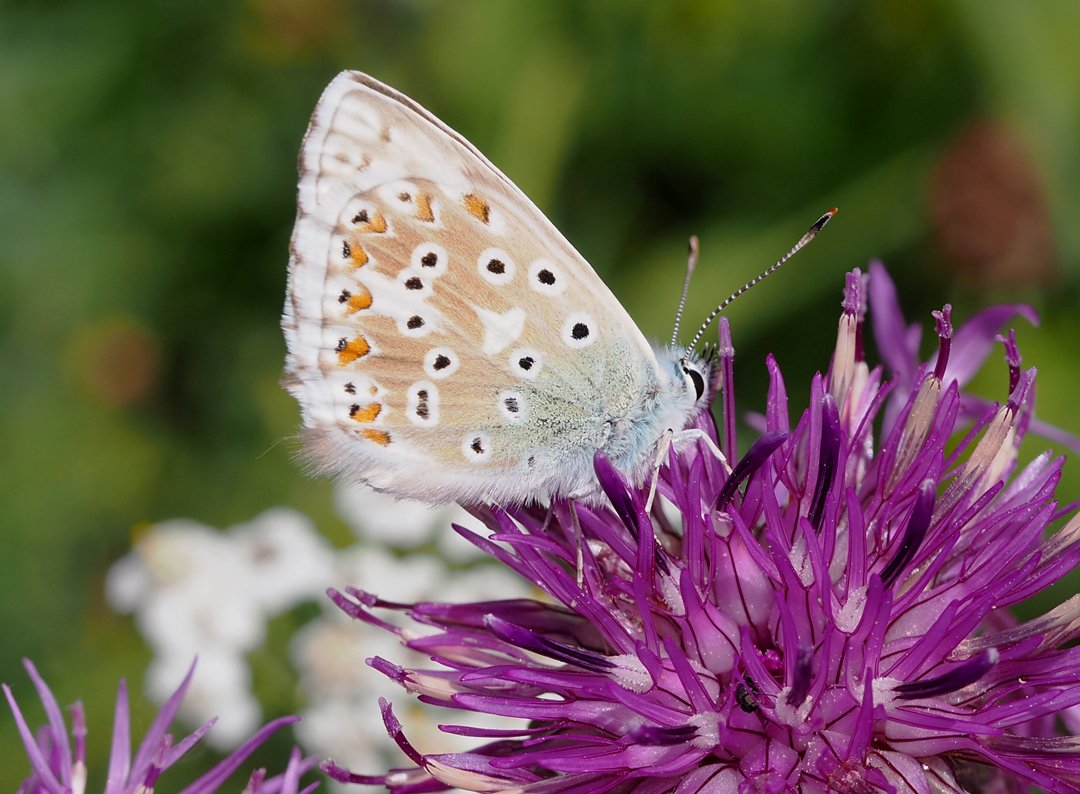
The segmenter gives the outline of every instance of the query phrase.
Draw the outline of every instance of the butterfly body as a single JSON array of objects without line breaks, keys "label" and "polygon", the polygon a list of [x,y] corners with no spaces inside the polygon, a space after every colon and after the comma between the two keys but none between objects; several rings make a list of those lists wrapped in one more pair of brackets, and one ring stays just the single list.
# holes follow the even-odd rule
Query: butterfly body
[{"label": "butterfly body", "polygon": [[283,323],[288,345],[287,386],[301,404],[309,449],[319,467],[397,495],[432,502],[521,502],[555,496],[587,496],[597,491],[591,460],[598,449],[630,478],[640,482],[651,468],[663,432],[682,429],[701,407],[708,366],[679,347],[652,348],[595,272],[523,194],[467,142],[412,101],[364,75],[346,71],[330,83],[317,107],[302,148],[298,215],[292,241],[288,292]]}]

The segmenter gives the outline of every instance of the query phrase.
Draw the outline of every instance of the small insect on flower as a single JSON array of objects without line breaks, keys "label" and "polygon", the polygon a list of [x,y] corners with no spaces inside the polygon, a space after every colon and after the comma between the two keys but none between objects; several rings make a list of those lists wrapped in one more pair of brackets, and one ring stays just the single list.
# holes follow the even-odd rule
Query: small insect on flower
[{"label": "small insect on flower", "polygon": [[[30,764],[30,773],[18,790],[20,794],[84,794],[87,786],[86,721],[80,701],[70,707],[72,725],[70,735],[58,702],[31,662],[23,661],[44,708],[49,723],[35,732],[31,731],[8,685],[2,687],[25,747]],[[213,727],[213,719],[176,743],[167,731],[181,704],[194,672],[194,664],[181,684],[163,706],[132,758],[127,686],[121,681],[117,697],[107,780],[103,790],[107,794],[152,794],[161,776],[177,763]],[[282,726],[298,721],[293,716],[271,721],[226,758],[183,789],[184,794],[214,794],[257,748]],[[310,794],[318,785],[317,781],[301,788],[301,777],[315,766],[315,758],[302,758],[298,750],[294,750],[283,774],[267,778],[265,770],[255,770],[244,790],[245,794]],[[178,784],[172,781],[170,790]]]},{"label": "small insect on flower", "polygon": [[[848,275],[835,352],[827,372],[809,383],[809,406],[792,420],[784,381],[774,358],[767,359],[771,384],[758,436],[730,472],[702,445],[671,452],[659,480],[660,503],[647,510],[647,487],[633,485],[600,453],[594,467],[610,507],[556,501],[551,507],[477,510],[494,532],[489,538],[457,530],[543,592],[547,598],[460,604],[387,602],[358,589],[330,593],[346,614],[389,631],[438,663],[433,669],[406,669],[380,657],[369,664],[424,701],[455,710],[519,718],[520,729],[488,730],[448,724],[443,730],[477,739],[471,753],[429,754],[412,745],[390,704],[383,704],[383,722],[412,765],[380,775],[359,775],[328,763],[331,776],[405,792],[444,790],[566,792],[1014,792],[1037,786],[1052,793],[1080,791],[1080,739],[1061,733],[1057,717],[1080,702],[1080,595],[1030,622],[1017,623],[1007,608],[1050,586],[1080,562],[1080,518],[1048,534],[1065,517],[1054,496],[1064,460],[1046,451],[1021,468],[1017,451],[1033,422],[1035,371],[1022,370],[1014,339],[1007,342],[1010,387],[1001,404],[982,407],[959,391],[990,350],[998,327],[1026,307],[991,308],[954,332],[949,306],[935,314],[939,352],[929,364],[917,363],[885,269],[873,265],[869,279],[857,270]],[[719,440],[706,413],[695,424],[734,460],[734,354],[727,323],[720,324],[725,434]],[[862,336],[868,296],[880,348],[896,380],[864,359]],[[400,611],[424,629],[399,628],[379,614]]]},{"label": "small insect on flower", "polygon": [[[411,99],[359,72],[342,72],[328,85],[316,107],[301,150],[297,221],[293,232],[283,327],[287,343],[286,386],[300,403],[307,450],[319,469],[397,496],[432,503],[522,503],[554,497],[600,497],[591,459],[598,449],[635,484],[649,478],[669,439],[701,438],[693,419],[708,407],[713,379],[708,360],[695,350],[708,322],[686,348],[678,344],[678,323],[669,345],[651,345],[594,270],[518,188],[465,139]],[[785,259],[811,240],[835,213],[823,214]]]}]

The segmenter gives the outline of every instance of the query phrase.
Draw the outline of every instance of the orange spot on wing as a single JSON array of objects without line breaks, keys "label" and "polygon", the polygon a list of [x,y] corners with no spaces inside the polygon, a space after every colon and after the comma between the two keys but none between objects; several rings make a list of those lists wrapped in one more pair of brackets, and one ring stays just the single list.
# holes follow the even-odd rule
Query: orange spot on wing
[{"label": "orange spot on wing", "polygon": [[346,313],[350,314],[370,308],[372,304],[372,297],[370,291],[362,285],[358,285],[358,291],[354,293],[349,297],[346,308]]},{"label": "orange spot on wing", "polygon": [[350,262],[353,268],[357,268],[361,267],[368,263],[369,257],[365,250],[358,244],[354,243],[350,245]]},{"label": "orange spot on wing", "polygon": [[359,405],[354,405],[350,410],[350,418],[358,422],[365,423],[373,422],[381,413],[382,407],[380,403],[374,402],[361,408]]},{"label": "orange spot on wing", "polygon": [[417,219],[423,222],[434,222],[434,215],[431,203],[431,194],[422,191],[416,198],[417,213],[416,215]]},{"label": "orange spot on wing", "polygon": [[470,193],[465,195],[463,199],[465,207],[469,213],[485,224],[489,223],[490,215],[490,207],[487,202],[478,196]]},{"label": "orange spot on wing", "polygon": [[366,355],[370,350],[370,346],[364,337],[359,336],[350,341],[345,339],[340,341],[336,349],[338,356],[339,364],[343,366],[347,365]]},{"label": "orange spot on wing", "polygon": [[374,211],[371,215],[367,223],[360,227],[360,231],[364,233],[375,233],[380,234],[386,232],[388,227],[385,217],[379,211]]},{"label": "orange spot on wing", "polygon": [[382,446],[386,446],[390,444],[390,435],[385,431],[366,428],[361,431],[361,435],[365,438],[373,442]]}]

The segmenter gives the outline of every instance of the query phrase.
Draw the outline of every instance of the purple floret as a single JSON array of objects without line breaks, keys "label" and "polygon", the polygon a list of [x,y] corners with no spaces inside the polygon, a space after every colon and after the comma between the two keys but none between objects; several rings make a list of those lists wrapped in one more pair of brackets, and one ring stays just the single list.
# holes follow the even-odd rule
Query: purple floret
[{"label": "purple floret", "polygon": [[[86,725],[82,704],[77,702],[71,708],[73,748],[59,704],[31,662],[25,661],[24,666],[44,707],[48,723],[35,733],[30,729],[7,683],[2,686],[29,758],[31,771],[18,790],[18,794],[82,794],[87,790]],[[152,794],[164,772],[175,765],[211,728],[214,721],[206,723],[175,744],[168,730],[179,709],[195,669],[194,663],[184,680],[163,706],[132,757],[127,685],[121,680],[116,701],[111,748],[103,794]],[[275,732],[299,718],[285,717],[270,722],[217,765],[181,790],[181,794],[214,794],[247,758]],[[317,781],[301,788],[301,776],[315,766],[315,758],[302,758],[298,751],[294,751],[283,774],[268,778],[264,770],[257,770],[250,778],[244,794],[310,794],[318,785]],[[169,788],[174,791],[177,784],[170,777]]]},{"label": "purple floret", "polygon": [[[894,287],[880,265],[868,277],[855,270],[846,281],[835,354],[827,373],[811,379],[807,409],[792,419],[785,384],[775,359],[766,361],[771,381],[757,439],[731,468],[700,443],[674,449],[659,476],[657,505],[646,511],[649,483],[630,484],[600,455],[594,465],[609,506],[559,502],[547,507],[476,509],[492,536],[457,530],[536,587],[543,599],[467,604],[393,604],[354,589],[330,594],[349,615],[387,630],[437,663],[430,669],[406,669],[379,658],[370,663],[423,701],[455,710],[517,718],[521,729],[485,730],[450,724],[444,730],[478,740],[470,753],[432,754],[413,746],[388,703],[382,718],[413,766],[370,777],[327,765],[336,779],[381,784],[398,793],[446,790],[557,792],[1023,792],[1035,785],[1051,793],[1080,791],[1080,740],[1062,732],[1060,715],[1080,700],[1080,597],[1022,624],[1007,609],[1054,584],[1080,562],[1080,518],[1053,532],[1059,512],[1055,491],[1064,461],[1047,451],[1022,468],[1017,454],[1033,420],[1035,370],[1022,371],[1014,336],[1004,337],[1010,375],[1000,403],[979,402],[960,391],[990,353],[1001,325],[1014,316],[1036,319],[1024,305],[991,308],[954,329],[950,306],[935,314],[938,351],[928,363],[917,359],[919,334],[899,314]],[[723,440],[706,414],[695,423],[734,461],[734,354],[728,325],[721,323],[719,381],[724,395]],[[868,304],[872,330],[890,374],[865,362],[862,332]],[[377,614],[398,611],[424,626],[424,632],[402,629]]]}]

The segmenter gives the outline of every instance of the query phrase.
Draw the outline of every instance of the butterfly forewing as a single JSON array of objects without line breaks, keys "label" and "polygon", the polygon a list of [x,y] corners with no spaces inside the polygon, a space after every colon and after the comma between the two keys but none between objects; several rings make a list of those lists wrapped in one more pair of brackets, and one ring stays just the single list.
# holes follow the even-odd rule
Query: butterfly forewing
[{"label": "butterfly forewing", "polygon": [[285,318],[289,388],[301,403],[312,452],[321,466],[401,495],[435,501],[478,498],[520,500],[536,494],[557,492],[574,479],[558,467],[570,457],[587,462],[605,440],[605,417],[642,400],[642,391],[655,381],[656,359],[635,325],[585,261],[513,184],[463,139],[410,100],[359,73],[347,72],[333,80],[318,104],[302,149],[299,209],[293,240]]}]

